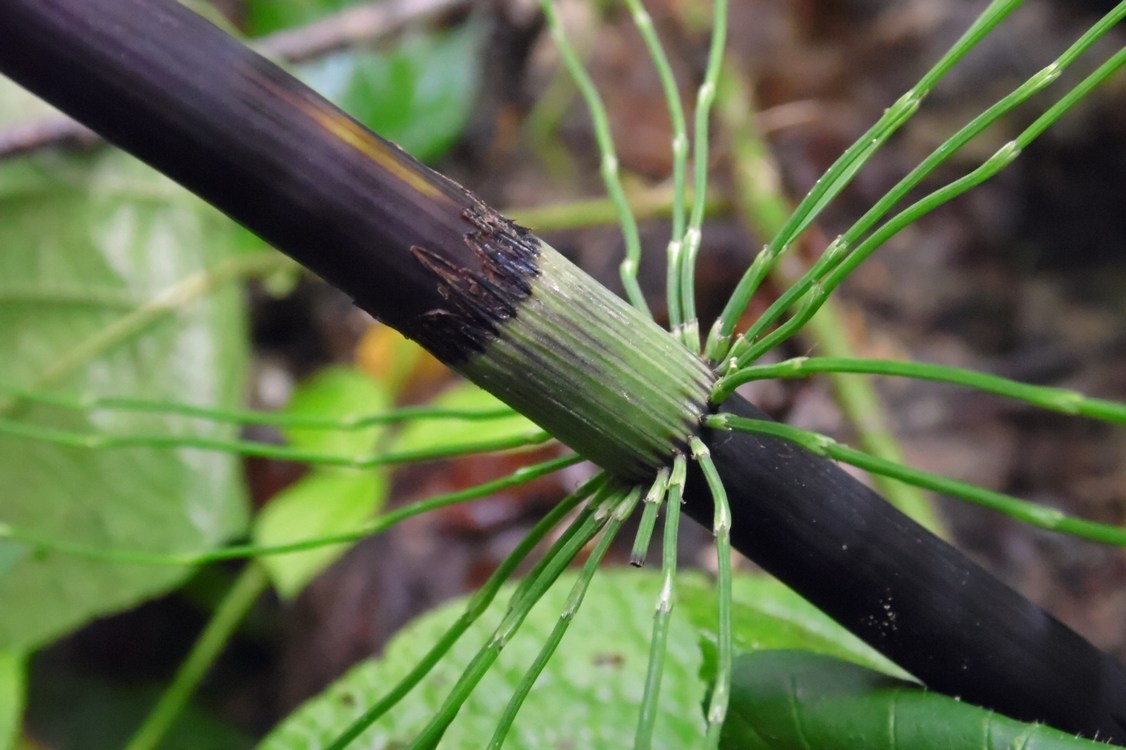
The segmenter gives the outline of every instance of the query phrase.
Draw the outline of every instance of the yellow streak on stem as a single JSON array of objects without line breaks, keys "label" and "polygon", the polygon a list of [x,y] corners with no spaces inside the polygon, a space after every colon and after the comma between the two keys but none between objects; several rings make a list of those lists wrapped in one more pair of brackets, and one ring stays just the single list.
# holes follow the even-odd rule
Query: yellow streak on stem
[{"label": "yellow streak on stem", "polygon": [[402,162],[399,155],[392,150],[399,148],[391,143],[378,138],[360,124],[336,111],[328,109],[313,101],[297,100],[296,105],[328,132],[373,160],[395,177],[425,196],[433,198],[440,195],[438,189],[421,174]]}]

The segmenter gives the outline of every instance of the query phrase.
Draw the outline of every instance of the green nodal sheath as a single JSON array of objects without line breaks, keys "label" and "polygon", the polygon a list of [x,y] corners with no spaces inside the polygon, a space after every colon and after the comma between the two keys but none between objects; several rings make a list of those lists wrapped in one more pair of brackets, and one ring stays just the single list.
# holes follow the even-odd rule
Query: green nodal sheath
[{"label": "green nodal sheath", "polygon": [[620,478],[641,480],[651,478],[655,470],[666,465],[698,430],[715,377],[699,359],[648,318],[600,285],[546,244],[539,241],[536,273],[527,296],[514,306],[515,314],[501,324],[483,350],[456,367],[463,373],[529,417],[564,442]]}]

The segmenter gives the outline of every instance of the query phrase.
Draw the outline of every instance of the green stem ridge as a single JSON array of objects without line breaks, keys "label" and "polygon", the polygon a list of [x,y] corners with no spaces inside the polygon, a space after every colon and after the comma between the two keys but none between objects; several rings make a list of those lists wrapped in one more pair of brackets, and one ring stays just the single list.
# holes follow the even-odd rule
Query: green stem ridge
[{"label": "green stem ridge", "polygon": [[461,371],[580,453],[619,478],[650,481],[654,471],[666,465],[696,431],[708,401],[714,377],[704,363],[652,321],[601,286],[542,242],[538,254],[539,273],[515,316],[505,322],[485,351],[460,366]]},{"label": "green stem ridge", "polygon": [[[595,494],[602,491],[605,485],[605,474],[599,474],[558,504],[540,520],[470,599],[464,612],[415,666],[378,701],[367,709],[328,746],[327,750],[342,750],[391,709],[420,682],[492,603],[503,584],[514,574],[520,564],[551,531],[582,503]],[[589,510],[589,505],[568,528],[574,528],[583,523]]]},{"label": "green stem ridge", "polygon": [[626,492],[618,487],[608,487],[609,491],[594,498],[591,503],[592,512],[575,520],[568,529],[571,533],[560,538],[536,568],[522,583],[512,597],[507,612],[491,637],[465,669],[440,709],[433,717],[428,725],[410,746],[411,750],[437,747],[442,736],[467,698],[496,660],[507,643],[516,633],[534,606],[587,544],[595,538],[612,519],[613,512],[625,499]]},{"label": "green stem ridge", "polygon": [[500,750],[519,711],[538,678],[556,651],[571,622],[576,615],[591,581],[622,524],[632,512],[640,495],[640,487],[635,487],[615,508],[592,550],[568,596],[563,611],[536,658],[519,683],[496,727],[493,737],[489,744],[489,750]]},{"label": "green stem ridge", "polygon": [[[1126,734],[1122,710],[1126,693],[1126,670],[1046,612],[1014,592],[954,548],[925,531],[839,467],[815,441],[811,451],[783,437],[732,429],[739,418],[770,425],[765,415],[737,395],[720,404],[700,432],[727,491],[735,520],[730,530],[731,544],[921,681],[927,687],[1023,720],[1039,721],[1073,733],[1121,743]],[[712,523],[715,509],[704,475],[695,465],[687,486],[685,512],[700,523]]]},{"label": "green stem ridge", "polygon": [[664,478],[663,486],[666,493],[666,515],[664,521],[662,551],[662,584],[655,608],[647,671],[640,709],[638,713],[638,727],[635,735],[634,750],[647,750],[651,747],[665,662],[671,614],[676,602],[676,577],[678,561],[678,548],[677,544],[682,500],[687,468],[687,459],[681,454],[674,461],[671,471]]},{"label": "green stem ridge", "polygon": [[643,511],[630,555],[630,564],[636,567],[642,567],[645,562],[659,510],[668,491],[669,475],[669,470],[666,466],[657,472],[657,476],[643,500]]},{"label": "green stem ridge", "polygon": [[[1079,99],[1121,65],[1121,51],[1064,96],[1018,136],[976,170],[913,205],[878,229],[866,240],[864,235],[926,177],[1001,117],[1058,79],[1059,75],[1126,15],[1126,4],[1120,3],[1051,63],[961,128],[914,168],[842,235],[835,239],[805,276],[791,283],[785,293],[775,300],[731,348],[729,355],[742,367],[782,341],[781,334],[765,334],[785,312],[800,304],[799,322],[786,324],[798,328],[812,318],[837,283],[895,232],[887,232],[889,226],[903,227],[936,206],[974,186],[1005,166],[1026,146]],[[771,257],[763,262],[766,269],[775,260]]]},{"label": "green stem ridge", "polygon": [[710,450],[699,437],[694,437],[691,442],[692,455],[705,478],[714,505],[713,532],[715,537],[717,561],[717,574],[716,578],[718,610],[716,649],[716,672],[706,716],[707,724],[707,748],[718,748],[721,731],[727,714],[730,697],[734,654],[732,612],[732,583],[731,538],[732,518],[726,490],[719,472],[711,458]]},{"label": "green stem ridge", "polygon": [[[751,87],[733,71],[721,77],[718,93],[718,119],[726,128],[731,144],[736,207],[749,224],[763,234],[774,235],[784,226],[791,208],[782,188],[778,168],[761,133],[749,92]],[[830,378],[835,400],[843,415],[856,431],[861,446],[882,458],[902,462],[902,454],[897,440],[891,430],[886,408],[867,378],[834,374]],[[830,356],[851,356],[854,352],[841,305],[831,297],[802,331],[807,343]],[[921,490],[877,474],[874,478],[878,490],[896,507],[936,534],[943,536],[943,522]],[[801,279],[803,262],[792,256],[788,262],[775,262],[770,273],[780,288],[790,288]],[[720,403],[724,396],[723,388],[725,378],[721,378],[712,397],[714,403]],[[728,65],[726,70],[737,71],[738,66]]]},{"label": "green stem ridge", "polygon": [[85,545],[0,522],[0,542],[8,541],[29,546],[39,555],[50,553],[75,556],[94,561],[161,566],[196,566],[221,561],[287,554],[357,541],[381,532],[408,518],[452,505],[484,497],[499,491],[524,484],[577,463],[582,459],[572,455],[522,467],[511,474],[465,489],[436,496],[388,511],[353,530],[276,545],[239,544],[202,552],[153,552],[136,549],[107,548],[103,545]]},{"label": "green stem ridge", "polygon": [[738,319],[778,258],[848,184],[866,162],[918,109],[923,100],[951,68],[1021,4],[1022,0],[994,0],[955,44],[923,77],[919,82],[888,108],[877,122],[834,162],[800,203],[784,226],[764,249],[742,278],[722,314],[717,320],[710,334],[706,351],[712,362],[726,359]]},{"label": "green stem ridge", "polygon": [[1068,534],[1093,541],[1122,547],[1126,545],[1126,529],[1070,516],[1056,509],[1043,507],[1007,494],[987,489],[895,463],[841,444],[829,437],[772,421],[735,417],[727,415],[715,415],[705,419],[708,426],[718,429],[735,430],[777,437],[794,442],[812,453],[846,463],[871,472],[886,475],[907,483],[962,499],[1005,514],[1011,517],[1042,529]]},{"label": "green stem ridge", "polygon": [[615,206],[625,242],[626,256],[620,267],[620,277],[627,296],[631,303],[647,317],[652,317],[643,293],[637,279],[641,254],[641,241],[636,219],[628,203],[620,177],[619,160],[615,150],[608,115],[596,86],[586,71],[559,18],[553,0],[541,0],[539,4],[548,24],[552,37],[561,56],[563,63],[579,90],[588,107],[601,157],[600,172],[608,194]]},{"label": "green stem ridge", "polygon": [[1115,423],[1126,424],[1126,404],[1087,396],[1069,389],[1031,384],[977,371],[927,363],[842,357],[800,357],[773,364],[749,366],[724,376],[717,382],[713,398],[718,403],[730,396],[739,385],[754,380],[770,378],[798,378],[817,373],[857,373],[906,377],[958,385],[1017,400],[1051,411]]}]

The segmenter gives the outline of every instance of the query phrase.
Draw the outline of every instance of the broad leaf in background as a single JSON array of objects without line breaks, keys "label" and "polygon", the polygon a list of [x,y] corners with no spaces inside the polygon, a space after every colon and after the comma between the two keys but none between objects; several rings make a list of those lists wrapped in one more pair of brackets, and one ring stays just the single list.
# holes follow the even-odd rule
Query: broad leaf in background
[{"label": "broad leaf in background", "polygon": [[[0,167],[0,357],[4,363],[0,382],[43,392],[126,396],[228,407],[240,403],[247,352],[243,306],[238,284],[208,284],[207,272],[232,259],[235,226],[196,199],[132,159],[107,149],[85,158],[49,154]],[[209,548],[243,530],[247,519],[237,458],[201,450],[140,448],[97,450],[0,435],[0,521],[68,542],[102,547],[174,552]],[[0,543],[0,649],[26,649],[50,640],[96,616],[126,608],[176,585],[188,572],[182,569],[102,563]],[[231,437],[233,427],[153,413],[81,412],[24,404],[0,395],[0,420],[98,434]],[[0,89],[0,125],[27,115],[35,105],[9,84]]]},{"label": "broad leaf in background", "polygon": [[[595,579],[559,650],[531,691],[504,745],[511,750],[553,748],[632,748],[647,664],[653,611],[660,582],[656,575],[631,571],[603,571]],[[424,615],[398,633],[380,659],[364,663],[294,713],[261,744],[261,750],[316,750],[325,746],[408,672],[466,607],[463,599]],[[575,576],[564,575],[533,611],[461,710],[441,742],[441,748],[477,750],[486,746],[510,696],[557,620]],[[383,719],[354,742],[356,748],[406,747],[441,704],[465,665],[490,636],[515,588],[504,587],[490,611],[472,628],[424,681]],[[688,750],[698,745],[704,730],[702,705],[707,687],[699,676],[701,656],[694,630],[682,617],[674,616],[670,629],[669,655],[654,737],[654,748]]]},{"label": "broad leaf in background", "polygon": [[[654,572],[606,570],[597,576],[562,646],[537,683],[505,747],[632,747],[647,660],[654,605],[661,581]],[[408,671],[466,605],[461,601],[424,616],[401,631],[380,660],[359,666],[322,695],[298,710],[262,745],[263,749],[321,748]],[[682,575],[678,582],[678,605],[673,611],[655,746],[680,749],[698,746],[703,735],[703,704],[709,680],[708,654],[715,637],[715,592],[712,583],[699,575]],[[736,617],[736,642],[746,648],[806,648],[822,650],[864,663],[886,663],[877,655],[783,585],[767,578],[737,576],[733,593],[744,615]],[[569,575],[560,581],[504,650],[499,662],[463,709],[443,741],[443,748],[478,748],[486,744],[509,696],[557,619],[573,577]],[[441,703],[460,670],[490,633],[496,619],[486,617],[457,645],[453,655],[356,745],[360,747],[391,747],[411,739]],[[510,586],[496,600],[502,606],[511,593]]]},{"label": "broad leaf in background", "polygon": [[[361,48],[346,50],[297,67],[295,72],[303,81],[383,137],[393,141],[415,157],[425,162],[438,158],[453,145],[468,122],[482,80],[481,56],[484,31],[478,23],[466,22],[451,30],[407,35],[386,50],[375,51]],[[309,23],[319,17],[355,3],[344,0],[308,0],[280,3],[275,0],[253,0],[248,7],[248,28],[255,36]]]},{"label": "broad leaf in background", "polygon": [[1048,727],[1023,723],[957,700],[846,661],[804,651],[761,651],[736,658],[730,709],[720,746],[732,750],[841,750],[857,748],[868,750],[988,750],[1006,747],[1027,750],[1094,750],[1107,745],[1079,739]]},{"label": "broad leaf in background", "polygon": [[[411,422],[404,426],[391,443],[390,450],[396,453],[410,453],[423,450],[446,451],[456,451],[476,444],[498,441],[542,433],[541,429],[521,414],[514,411],[509,416],[486,420],[444,419],[428,419]],[[429,407],[476,412],[507,410],[507,406],[497,398],[467,380],[459,382],[428,402]]]},{"label": "broad leaf in background", "polygon": [[0,651],[0,750],[7,750],[13,746],[20,732],[22,715],[26,699],[26,681],[25,660],[22,654],[11,651]]},{"label": "broad leaf in background", "polygon": [[325,15],[340,11],[350,6],[357,5],[367,0],[286,0],[282,3],[277,0],[248,0],[245,4],[246,25],[248,34],[252,36],[261,36],[288,28],[306,25]]},{"label": "broad leaf in background", "polygon": [[[837,657],[904,679],[911,679],[903,670],[846,630],[796,593],[777,580],[766,576],[736,576],[733,582],[733,641],[736,652],[783,649],[800,649]],[[718,616],[716,592],[713,586],[703,585],[686,585],[680,592],[678,605],[700,634],[705,657],[705,678],[714,679],[715,655],[715,632]]]},{"label": "broad leaf in background", "polygon": [[[357,529],[381,508],[388,494],[388,472],[385,468],[356,469],[340,467],[318,467],[274,497],[257,517],[254,535],[257,544],[276,545]],[[328,419],[357,417],[386,410],[391,404],[385,388],[372,378],[354,369],[337,367],[324,370],[298,389],[286,410],[288,414]],[[279,594],[287,599],[296,596],[308,582],[344,553],[349,545],[338,545],[303,552],[265,557],[262,562]],[[326,454],[357,457],[371,455],[376,451],[385,428],[377,426],[354,430],[288,429],[285,435],[293,446]]]}]

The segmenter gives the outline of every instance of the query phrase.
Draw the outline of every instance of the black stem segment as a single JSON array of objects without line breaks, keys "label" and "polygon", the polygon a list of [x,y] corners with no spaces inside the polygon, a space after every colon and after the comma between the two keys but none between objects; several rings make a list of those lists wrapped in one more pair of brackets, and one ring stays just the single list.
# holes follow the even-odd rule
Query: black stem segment
[{"label": "black stem segment", "polygon": [[[524,232],[496,214],[460,186],[417,162],[395,145],[375,135],[301,83],[181,4],[164,0],[3,0],[0,4],[0,71],[127,151],[174,179],[353,297],[358,306],[424,344],[452,365],[484,347],[494,321],[473,320],[460,338],[447,336],[451,322],[432,313],[448,306],[436,282],[436,273],[479,273],[495,281],[515,264],[533,263],[537,246],[524,243]],[[465,321],[455,314],[452,322],[465,328]]]},{"label": "black stem segment", "polygon": [[[1122,744],[1126,739],[1126,673],[1120,664],[899,511],[832,462],[780,438],[707,428],[702,435],[727,489],[733,514],[732,543],[738,549],[932,689],[1023,720],[1043,722],[1086,737]],[[699,470],[689,475],[685,512],[704,525],[711,524],[713,504]],[[739,397],[732,397],[719,406],[718,412],[764,420],[770,417]]]}]

